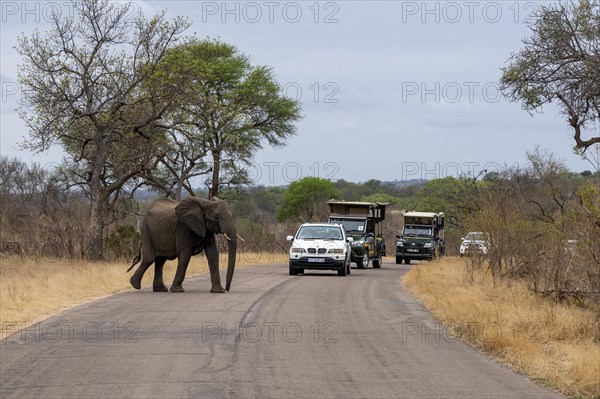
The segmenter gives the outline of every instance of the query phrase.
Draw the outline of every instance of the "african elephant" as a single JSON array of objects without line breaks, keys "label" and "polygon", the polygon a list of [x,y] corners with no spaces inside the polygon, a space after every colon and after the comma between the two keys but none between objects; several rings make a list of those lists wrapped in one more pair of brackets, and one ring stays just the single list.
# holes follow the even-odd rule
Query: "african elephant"
[{"label": "african elephant", "polygon": [[[153,284],[153,291],[158,292],[169,291],[163,281],[163,267],[166,261],[178,258],[178,266],[170,292],[184,292],[182,285],[191,256],[196,255],[204,251],[208,260],[212,287],[210,292],[221,293],[230,290],[236,259],[237,237],[233,214],[230,207],[225,201],[218,199],[208,200],[195,197],[190,197],[179,202],[168,199],[159,200],[151,205],[141,225],[141,231],[142,241],[140,253],[134,260],[128,271],[141,259],[141,263],[130,280],[132,286],[140,290],[143,274],[155,262],[155,270]],[[215,235],[219,233],[224,233],[228,240],[228,264],[225,289],[221,286],[219,267],[219,257]]]}]

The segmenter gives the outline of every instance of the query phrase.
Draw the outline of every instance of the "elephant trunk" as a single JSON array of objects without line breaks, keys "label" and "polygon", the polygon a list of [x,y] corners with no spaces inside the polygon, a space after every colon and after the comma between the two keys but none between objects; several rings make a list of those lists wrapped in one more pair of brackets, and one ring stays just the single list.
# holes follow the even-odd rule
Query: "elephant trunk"
[{"label": "elephant trunk", "polygon": [[226,285],[225,290],[229,293],[234,272],[236,259],[237,249],[237,237],[235,231],[231,234],[227,234],[231,236],[230,237],[228,243],[228,264],[226,278]]}]

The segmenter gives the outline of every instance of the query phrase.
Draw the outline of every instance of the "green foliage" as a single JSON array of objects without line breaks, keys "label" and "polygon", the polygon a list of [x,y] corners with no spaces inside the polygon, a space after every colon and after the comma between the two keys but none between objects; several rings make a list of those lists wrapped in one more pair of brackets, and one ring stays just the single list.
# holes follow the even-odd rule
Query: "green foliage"
[{"label": "green foliage", "polygon": [[359,183],[349,182],[341,179],[333,183],[336,188],[340,191],[341,198],[350,201],[359,201],[374,194],[384,194],[399,199],[398,203],[405,203],[407,198],[411,197],[418,191],[419,187],[423,182],[415,182],[414,184],[404,185],[399,185],[394,182],[380,182],[382,181],[372,179],[364,183]]},{"label": "green foliage", "polygon": [[492,171],[485,174],[483,178],[483,181],[488,182],[497,182],[501,180],[502,178],[501,174],[500,173],[496,171]]},{"label": "green foliage", "polygon": [[340,197],[340,193],[329,180],[315,177],[306,177],[290,184],[286,190],[281,205],[277,211],[276,217],[278,221],[296,221],[300,222],[319,221],[325,221],[330,211],[326,202],[331,199]]},{"label": "green foliage", "polygon": [[183,148],[192,148],[186,144],[201,143],[204,153],[195,156],[207,156],[212,167],[212,175],[208,180],[212,195],[217,195],[222,188],[237,187],[249,183],[248,171],[244,166],[250,162],[255,152],[266,144],[275,147],[282,147],[296,132],[295,122],[301,118],[300,102],[283,96],[280,85],[276,80],[272,68],[261,65],[256,66],[251,64],[248,56],[239,52],[235,46],[215,40],[191,39],[171,50],[167,56],[164,68],[171,81],[182,74],[189,83],[182,86],[184,101],[179,112],[174,118],[182,134],[177,138],[184,144]]},{"label": "green foliage", "polygon": [[260,187],[254,190],[254,200],[258,208],[266,212],[270,213],[275,214],[278,208],[282,202],[284,197],[285,190],[280,187]]},{"label": "green foliage", "polygon": [[577,189],[577,195],[579,199],[582,206],[588,214],[591,219],[600,227],[600,190],[598,186],[594,186],[591,182],[583,182]]},{"label": "green foliage", "polygon": [[340,192],[340,198],[348,200],[359,200],[360,198],[374,193],[367,193],[361,184],[347,181],[343,179],[341,179],[333,183],[334,187]]},{"label": "green foliage", "polygon": [[223,191],[221,198],[229,201],[235,214],[261,224],[270,223],[275,220],[275,214],[280,205],[283,200],[284,192],[284,188],[278,187],[269,187],[259,186],[257,187],[249,187],[241,191]]},{"label": "green foliage", "polygon": [[392,206],[398,209],[400,208],[401,200],[391,195],[383,193],[375,193],[368,196],[361,198],[361,201],[370,202],[379,202],[388,203]]},{"label": "green foliage", "polygon": [[460,190],[461,183],[455,177],[447,177],[442,179],[436,179],[428,181],[417,193],[415,211],[448,212],[457,198],[456,198]]},{"label": "green foliage", "polygon": [[476,209],[478,205],[477,200],[477,191],[487,183],[476,182],[471,179],[459,179],[452,177],[444,178],[427,181],[410,200],[406,209],[417,211],[444,212],[448,223],[457,227],[461,227],[468,214]]},{"label": "green foliage", "polygon": [[141,240],[141,235],[133,225],[121,225],[114,231],[110,233],[106,240],[106,246],[114,255],[117,259],[130,259],[139,253]]}]

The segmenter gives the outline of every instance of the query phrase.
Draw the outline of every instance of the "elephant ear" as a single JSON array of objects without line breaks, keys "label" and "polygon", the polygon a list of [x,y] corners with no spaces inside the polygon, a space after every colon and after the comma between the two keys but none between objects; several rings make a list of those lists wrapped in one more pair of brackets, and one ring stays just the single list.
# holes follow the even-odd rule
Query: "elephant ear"
[{"label": "elephant ear", "polygon": [[182,200],[181,202],[175,209],[178,222],[182,223],[188,227],[198,235],[202,237],[206,236],[206,225],[204,217],[204,211],[199,202],[192,197]]}]

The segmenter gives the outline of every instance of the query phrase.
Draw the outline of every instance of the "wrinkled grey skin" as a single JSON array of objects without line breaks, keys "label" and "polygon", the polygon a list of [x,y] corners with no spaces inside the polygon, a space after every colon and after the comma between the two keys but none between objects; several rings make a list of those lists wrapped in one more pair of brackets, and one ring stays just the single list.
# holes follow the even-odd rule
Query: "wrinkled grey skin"
[{"label": "wrinkled grey skin", "polygon": [[[195,197],[191,197],[179,202],[168,199],[156,201],[150,208],[141,225],[141,234],[142,238],[141,253],[142,262],[129,281],[135,289],[140,289],[143,275],[150,266],[155,262],[155,271],[153,283],[153,291],[158,292],[169,291],[163,281],[163,267],[166,261],[178,258],[178,266],[170,292],[184,292],[182,285],[191,256],[196,255],[204,251],[208,260],[212,287],[210,292],[219,293],[229,291],[235,267],[237,240],[235,224],[231,209],[225,201],[218,199],[208,200]],[[230,238],[228,251],[229,255],[225,289],[221,286],[219,267],[219,257],[215,235],[220,233],[224,233]]]}]

